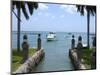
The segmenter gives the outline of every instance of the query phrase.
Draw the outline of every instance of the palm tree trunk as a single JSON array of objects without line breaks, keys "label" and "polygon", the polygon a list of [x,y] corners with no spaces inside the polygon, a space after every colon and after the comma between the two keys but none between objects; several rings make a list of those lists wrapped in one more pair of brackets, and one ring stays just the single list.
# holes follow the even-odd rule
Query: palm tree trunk
[{"label": "palm tree trunk", "polygon": [[87,47],[90,48],[89,40],[90,42],[89,38],[90,28],[90,24],[89,26],[90,22],[90,14],[88,10],[87,13]]},{"label": "palm tree trunk", "polygon": [[21,13],[20,10],[20,9],[19,7],[17,11],[19,19],[16,21],[18,21],[17,30],[18,30],[17,35],[17,51],[20,52],[20,19],[19,21]]}]

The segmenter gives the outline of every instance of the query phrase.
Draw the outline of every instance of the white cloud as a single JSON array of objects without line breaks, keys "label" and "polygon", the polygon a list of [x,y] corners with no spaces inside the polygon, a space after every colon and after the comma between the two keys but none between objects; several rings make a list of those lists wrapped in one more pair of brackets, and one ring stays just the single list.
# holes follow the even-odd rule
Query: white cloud
[{"label": "white cloud", "polygon": [[42,12],[41,12],[36,13],[40,16],[41,14],[42,16]]},{"label": "white cloud", "polygon": [[73,13],[77,12],[77,7],[76,9],[75,5],[60,5],[61,10],[62,9],[66,12],[70,13],[71,14],[75,14]]},{"label": "white cloud", "polygon": [[47,13],[46,11],[45,16],[50,18],[55,19],[55,15],[52,14],[48,12]]},{"label": "white cloud", "polygon": [[64,13],[63,15],[60,15],[60,18],[64,18],[65,17]]},{"label": "white cloud", "polygon": [[55,16],[54,15],[50,16],[53,18],[51,19],[55,19]]},{"label": "white cloud", "polygon": [[48,12],[46,12],[45,15],[46,17],[50,17],[48,16],[52,15]]},{"label": "white cloud", "polygon": [[39,4],[39,9],[42,10],[48,9],[48,6],[46,4],[40,3]]}]

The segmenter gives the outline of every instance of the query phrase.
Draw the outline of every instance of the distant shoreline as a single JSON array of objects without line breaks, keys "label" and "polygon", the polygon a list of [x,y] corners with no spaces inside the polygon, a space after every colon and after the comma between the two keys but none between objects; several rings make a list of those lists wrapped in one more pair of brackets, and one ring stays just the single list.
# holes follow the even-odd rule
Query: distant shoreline
[{"label": "distant shoreline", "polygon": [[[21,33],[26,32],[37,32],[35,33],[40,32],[49,32],[47,33],[51,32],[60,33],[58,32],[69,33],[88,33],[86,32],[70,32],[58,31],[21,31]],[[90,35],[94,34],[95,36],[95,33],[94,32],[90,32]],[[11,32],[17,33],[17,31],[13,31]]]}]

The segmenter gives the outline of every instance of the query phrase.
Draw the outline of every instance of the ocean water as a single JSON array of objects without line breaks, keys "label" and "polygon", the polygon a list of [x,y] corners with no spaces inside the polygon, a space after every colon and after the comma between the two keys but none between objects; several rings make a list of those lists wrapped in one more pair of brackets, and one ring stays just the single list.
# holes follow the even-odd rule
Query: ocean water
[{"label": "ocean water", "polygon": [[[87,34],[85,33],[76,33],[74,32],[70,34],[66,32],[56,32],[56,40],[52,41],[47,41],[46,36],[49,32],[26,32],[21,32],[21,36],[20,38],[21,42],[20,46],[22,43],[23,39],[23,35],[26,34],[27,34],[28,38],[29,47],[32,48],[36,48],[37,46],[37,36],[38,38],[37,34],[35,34],[35,33],[40,33],[41,34],[42,46],[44,50],[45,54],[45,57],[44,58],[40,63],[35,69],[33,72],[41,72],[54,71],[58,71],[69,70],[73,70],[73,65],[72,67],[71,61],[69,57],[69,49],[71,48],[71,44],[72,34],[74,34],[75,38],[75,44],[77,45],[78,40],[78,36],[81,35],[82,37],[82,43],[85,44],[87,43]],[[16,32],[12,32],[12,48],[17,48],[17,36]],[[90,35],[90,46],[92,46],[92,37],[94,36]],[[29,34],[32,33],[34,34]]]}]

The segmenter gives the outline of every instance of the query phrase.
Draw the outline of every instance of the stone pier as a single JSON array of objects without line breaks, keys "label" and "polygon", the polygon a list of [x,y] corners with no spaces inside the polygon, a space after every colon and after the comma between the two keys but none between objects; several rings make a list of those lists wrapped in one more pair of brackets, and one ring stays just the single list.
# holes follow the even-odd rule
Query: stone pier
[{"label": "stone pier", "polygon": [[41,49],[37,51],[33,56],[26,60],[26,62],[21,65],[13,74],[27,73],[31,72],[36,66],[37,65],[38,65],[40,61],[43,57],[44,56],[44,52],[43,49]]},{"label": "stone pier", "polygon": [[82,63],[78,58],[77,54],[76,49],[70,49],[69,52],[69,57],[70,57],[75,70],[82,70],[86,69],[85,65],[83,64]]}]

